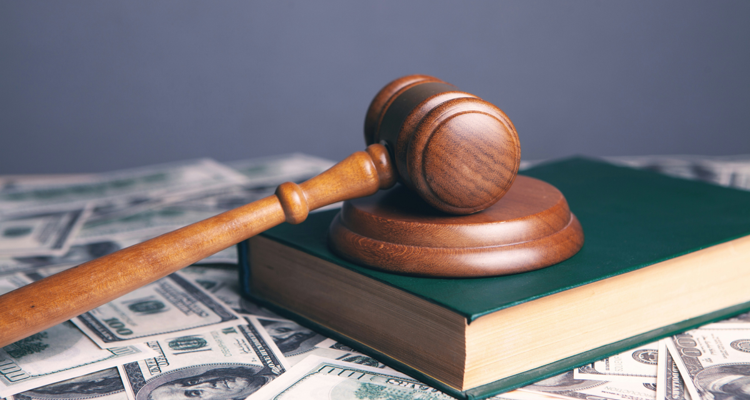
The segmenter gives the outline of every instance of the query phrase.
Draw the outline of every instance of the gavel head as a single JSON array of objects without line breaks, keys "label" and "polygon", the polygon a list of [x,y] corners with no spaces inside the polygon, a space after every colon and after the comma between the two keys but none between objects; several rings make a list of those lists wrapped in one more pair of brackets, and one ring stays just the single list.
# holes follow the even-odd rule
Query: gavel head
[{"label": "gavel head", "polygon": [[370,105],[365,119],[365,137],[367,144],[380,143],[387,147],[398,172],[400,181],[417,192],[422,198],[437,209],[454,214],[468,214],[484,210],[502,197],[512,185],[518,171],[520,160],[520,145],[516,130],[508,117],[497,107],[471,94],[459,91],[454,86],[433,77],[422,75],[411,75],[392,81],[378,93]]}]

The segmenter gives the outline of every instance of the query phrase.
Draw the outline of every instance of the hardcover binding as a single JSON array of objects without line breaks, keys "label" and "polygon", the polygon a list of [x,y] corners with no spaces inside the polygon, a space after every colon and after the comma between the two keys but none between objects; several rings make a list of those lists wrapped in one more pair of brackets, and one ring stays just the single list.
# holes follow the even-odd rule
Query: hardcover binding
[{"label": "hardcover binding", "polygon": [[[604,279],[750,234],[750,193],[724,188],[702,183],[667,177],[652,172],[640,171],[582,159],[572,159],[535,168],[524,173],[551,183],[563,191],[586,229],[590,225],[604,230],[617,223],[625,224],[624,231],[613,231],[605,242],[593,240],[584,246],[583,253],[589,246],[588,255],[578,255],[560,265],[559,271],[567,271],[562,264],[573,265],[605,259],[629,259],[622,265],[593,278]],[[252,281],[249,248],[249,240],[238,244],[240,285],[243,295],[290,319],[339,341],[386,364],[457,398],[481,399],[515,389],[644,344],[715,321],[727,318],[750,310],[750,302],[735,305],[689,319],[668,325],[515,375],[463,391],[457,390],[349,337],[276,305],[252,293]],[[567,288],[562,287],[552,291],[545,289],[530,297],[505,299],[502,303],[478,309],[474,303],[468,305],[444,303],[430,297],[430,290],[413,293],[465,316],[468,323],[485,314]],[[305,227],[281,227],[261,235],[336,264],[360,270],[324,249],[324,238],[318,238],[315,251],[310,252],[302,245],[287,240],[285,235],[294,236]],[[642,251],[645,257],[638,258],[618,247],[613,249],[596,247],[602,244],[620,243],[639,233],[641,229],[656,229]],[[646,211],[642,218],[648,223],[627,226],[629,220],[626,215],[614,215],[611,221],[598,221],[600,214],[623,210]],[[401,280],[366,271],[359,271],[371,278],[398,288]],[[657,224],[661,217],[675,231],[673,235],[664,236],[665,243],[654,243],[653,238],[670,233]],[[309,219],[330,222],[335,212],[312,214]],[[587,208],[599,194],[604,192],[603,203],[587,214]],[[532,279],[535,271],[510,278],[514,282]],[[707,203],[721,204],[705,214],[702,205]],[[686,213],[691,217],[689,225],[676,218]],[[695,231],[694,237],[681,238],[684,230]],[[589,282],[585,280],[576,282],[569,288]],[[318,228],[310,234],[321,235]],[[701,210],[701,215],[695,215],[695,209]],[[620,197],[628,198],[624,204]]]},{"label": "hardcover binding", "polygon": [[464,391],[459,391],[383,353],[369,347],[352,338],[337,332],[253,294],[251,287],[252,279],[249,256],[249,239],[237,244],[239,259],[239,279],[243,296],[277,313],[321,334],[336,340],[387,365],[450,395],[459,399],[478,400],[510,391],[559,374],[648,343],[707,324],[735,316],[750,310],[750,302],[741,304],[698,317],[670,325],[605,346],[590,350],[575,356],[565,359],[510,377]]}]

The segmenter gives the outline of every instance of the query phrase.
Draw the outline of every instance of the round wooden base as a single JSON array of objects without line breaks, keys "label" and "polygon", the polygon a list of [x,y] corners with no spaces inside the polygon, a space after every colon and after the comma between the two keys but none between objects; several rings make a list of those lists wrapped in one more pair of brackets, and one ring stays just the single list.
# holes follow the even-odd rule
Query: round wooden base
[{"label": "round wooden base", "polygon": [[584,239],[581,225],[571,212],[562,193],[550,184],[531,178],[518,175],[511,189],[497,203],[480,213],[462,216],[448,215],[435,210],[417,196],[401,185],[368,197],[347,201],[330,226],[329,243],[333,250],[345,259],[373,268],[404,274],[445,277],[474,277],[513,274],[547,267],[571,257],[582,247]]}]

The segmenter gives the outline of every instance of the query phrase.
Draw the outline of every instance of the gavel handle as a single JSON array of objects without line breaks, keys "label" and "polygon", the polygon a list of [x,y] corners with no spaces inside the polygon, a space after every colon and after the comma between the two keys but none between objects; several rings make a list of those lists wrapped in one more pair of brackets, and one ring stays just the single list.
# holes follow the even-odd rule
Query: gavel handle
[{"label": "gavel handle", "polygon": [[364,151],[357,152],[323,173],[299,185],[288,182],[279,186],[276,194],[127,248],[48,277],[0,296],[0,348],[84,313],[257,234],[286,221],[295,224],[305,220],[310,210],[341,201],[373,194],[379,189],[391,187],[396,182],[396,174],[385,148],[378,144],[372,144]]}]

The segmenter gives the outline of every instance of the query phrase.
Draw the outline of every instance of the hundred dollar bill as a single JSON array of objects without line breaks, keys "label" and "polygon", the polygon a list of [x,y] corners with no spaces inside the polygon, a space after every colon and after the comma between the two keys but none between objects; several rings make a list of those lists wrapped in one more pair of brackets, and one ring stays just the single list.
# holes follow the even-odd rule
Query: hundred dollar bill
[{"label": "hundred dollar bill", "polygon": [[656,385],[652,383],[618,382],[612,382],[596,380],[583,380],[575,379],[573,370],[519,389],[517,390],[533,393],[537,393],[550,396],[567,399],[600,399],[623,400],[654,400],[656,395]]},{"label": "hundred dollar bill", "polygon": [[232,169],[209,159],[200,159],[139,168],[96,175],[96,178],[84,183],[68,184],[14,188],[6,188],[0,192],[0,210],[23,209],[53,204],[80,203],[96,200],[113,199],[117,198],[119,203],[131,204],[146,201],[155,193],[165,193],[192,190],[230,183],[245,183],[247,178]]},{"label": "hundred dollar bill", "polygon": [[[342,350],[338,350],[341,352],[337,354],[326,354],[321,352],[320,356],[350,363],[358,364],[381,369],[385,371],[396,371],[391,368],[371,357],[361,353],[352,350],[348,351]],[[337,349],[336,347],[340,343],[335,343],[328,349]]]},{"label": "hundred dollar bill", "polygon": [[94,238],[84,241],[79,239],[75,239],[66,253],[60,256],[43,256],[37,255],[21,256],[0,258],[0,276],[7,274],[18,272],[27,272],[42,271],[45,269],[53,268],[60,271],[62,267],[70,267],[78,265],[106,255],[141,242],[152,237],[149,236],[135,235],[131,237],[124,235],[120,237],[98,238]]},{"label": "hundred dollar bill", "polygon": [[202,330],[233,326],[242,320],[233,310],[178,272],[142,287],[113,301],[70,320],[102,348],[153,340],[177,333],[186,334]]},{"label": "hundred dollar bill", "polygon": [[284,319],[278,319],[262,318],[246,315],[247,320],[258,324],[268,333],[290,364],[294,365],[311,355],[340,360],[380,368],[387,368],[385,365],[372,358],[343,345],[338,344],[335,340],[327,338],[292,321]]},{"label": "hundred dollar bill", "polygon": [[65,322],[4,347],[0,352],[0,395],[6,396],[25,391],[85,374],[143,358],[151,353],[148,348],[141,344],[136,345],[113,347],[105,350],[101,349],[92,341],[84,335],[69,322]]},{"label": "hundred dollar bill", "polygon": [[699,329],[710,329],[714,328],[723,329],[727,328],[729,324],[737,325],[738,328],[743,328],[743,323],[746,328],[750,329],[750,312],[747,312],[728,319],[723,320],[710,324],[705,325]]},{"label": "hundred dollar bill", "polygon": [[330,339],[326,341],[322,342],[317,345],[321,348],[333,349],[342,352],[337,354],[320,355],[327,358],[333,358],[337,360],[364,365],[372,367],[379,368],[390,371],[394,370],[371,357],[356,351],[348,346]]},{"label": "hundred dollar bill", "polygon": [[[96,213],[88,219],[77,236],[77,240],[82,241],[105,239],[120,243],[129,242],[132,237],[140,237],[142,241],[196,222],[274,194],[277,185],[289,180],[303,181],[315,175],[331,163],[313,158],[297,155],[271,159],[264,162],[251,163],[257,170],[250,174],[254,179],[247,178],[252,182],[240,185],[232,183],[187,193],[183,192],[176,194],[168,193],[151,196],[148,201],[130,207],[122,206]],[[236,247],[232,246],[203,260],[199,263],[238,263]],[[262,171],[269,172],[271,176],[261,176]]]},{"label": "hundred dollar bill", "polygon": [[295,399],[326,400],[387,399],[441,400],[452,400],[453,398],[431,387],[395,371],[387,371],[362,365],[327,359],[316,356],[310,356],[295,365],[292,369],[257,392],[251,399],[256,400],[273,400]]},{"label": "hundred dollar bill", "polygon": [[599,385],[590,388],[567,392],[551,393],[550,395],[560,398],[567,399],[573,399],[598,400],[602,399],[621,400],[654,400],[656,397],[656,385],[652,383],[618,382],[608,382],[602,381],[603,385]]},{"label": "hundred dollar bill", "polygon": [[[244,316],[249,321],[257,321],[272,338],[283,354],[288,358],[304,354],[316,348],[316,345],[328,341],[326,337],[299,325],[292,321],[284,319],[279,319],[259,318],[252,316]],[[335,343],[333,340],[329,345]]]},{"label": "hundred dollar bill", "polygon": [[282,349],[285,358],[292,365],[310,355],[314,355],[372,366],[380,368],[387,368],[384,364],[320,334],[316,333],[293,322],[283,318],[240,297],[236,269],[216,268],[210,268],[199,266],[191,266],[180,271],[192,279],[242,315],[249,321],[253,321],[272,337],[275,344]]},{"label": "hundred dollar bill", "polygon": [[[298,154],[292,155],[242,161],[231,163],[240,173],[234,172],[237,177],[242,176],[243,181],[233,180],[217,180],[211,185],[186,186],[184,190],[155,193],[140,197],[135,201],[130,201],[128,197],[115,198],[106,203],[99,201],[93,216],[85,228],[86,236],[90,236],[141,229],[157,226],[182,226],[251,202],[274,193],[276,186],[287,181],[300,182],[309,179],[330,166],[332,162]],[[159,209],[141,213],[140,211],[154,208]],[[128,216],[130,220],[122,220]]]},{"label": "hundred dollar bill", "polygon": [[319,174],[333,166],[336,163],[333,161],[299,153],[229,162],[226,164],[244,175],[248,178],[248,183],[255,186],[264,185],[277,185],[286,181],[301,182]]},{"label": "hundred dollar bill", "polygon": [[574,371],[571,370],[564,373],[542,380],[530,385],[517,389],[520,391],[532,393],[537,393],[545,395],[555,395],[582,391],[604,385],[608,382],[599,380],[586,380],[576,379]]},{"label": "hundred dollar bill", "polygon": [[[303,181],[312,177],[322,168],[305,163],[299,168],[289,162],[304,161],[305,157],[297,156],[303,160],[289,159],[274,159],[282,171],[274,171],[270,168],[272,175],[261,177],[257,171],[253,182],[239,185],[233,183],[187,194],[176,195],[168,193],[152,198],[148,207],[140,206],[129,209],[124,207],[115,212],[96,214],[88,219],[78,236],[82,239],[131,233],[137,231],[160,229],[164,232],[172,230],[194,223],[274,194],[277,185],[290,180]],[[268,167],[265,163],[260,167]],[[268,172],[267,168],[262,170]]]},{"label": "hundred dollar bill", "polygon": [[240,304],[241,297],[240,294],[240,288],[238,278],[238,272],[236,266],[229,268],[212,268],[201,266],[190,266],[180,270],[184,275],[192,280],[221,300],[222,302],[238,312],[242,312]]},{"label": "hundred dollar bill", "polygon": [[[297,154],[258,160],[248,160],[236,163],[251,178],[245,179],[235,172],[233,179],[216,179],[216,183],[196,185],[186,184],[183,189],[167,191],[162,193],[152,192],[119,196],[100,199],[95,202],[94,211],[77,235],[70,251],[66,254],[54,256],[0,257],[0,274],[31,270],[35,268],[52,265],[76,265],[154,237],[186,225],[242,205],[273,193],[275,186],[285,181],[301,181],[309,178],[330,166],[333,162]],[[198,262],[202,264],[237,263],[237,253],[235,245]],[[263,172],[271,174],[264,177]]]},{"label": "hundred dollar bill", "polygon": [[96,174],[50,174],[46,175],[0,175],[0,192],[4,191],[24,189],[29,189],[35,187],[44,187],[52,185],[71,184],[81,184],[90,182],[96,179]]},{"label": "hundred dollar bill", "polygon": [[266,317],[274,319],[284,319],[274,312],[258,304],[243,297],[240,300],[240,308],[239,312],[242,314],[251,315],[261,317]]},{"label": "hundred dollar bill", "polygon": [[717,322],[719,323],[735,323],[746,324],[750,324],[750,312],[745,312],[747,313],[744,313],[728,319]]},{"label": "hundred dollar bill", "polygon": [[520,390],[514,390],[509,392],[508,392],[488,398],[488,400],[550,400],[557,399],[559,398],[543,394],[539,392],[527,392]]},{"label": "hundred dollar bill", "polygon": [[744,328],[733,328],[729,323],[725,329],[714,328],[715,323],[711,329],[701,328],[673,336],[666,344],[684,380],[688,391],[693,400],[702,399],[718,400],[737,399],[750,399],[750,331],[746,323]]},{"label": "hundred dollar bill", "polygon": [[[262,317],[268,317],[274,319],[282,319],[281,317],[269,310],[241,297],[238,279],[238,274],[235,261],[233,268],[222,268],[199,266],[191,266],[184,268],[181,272],[210,292],[239,313]],[[205,261],[212,261],[211,256]]]},{"label": "hundred dollar bill", "polygon": [[658,342],[654,342],[595,362],[576,369],[574,371],[575,379],[579,379],[584,380],[588,379],[608,381],[646,383],[656,383],[657,369]]},{"label": "hundred dollar bill", "polygon": [[[245,175],[249,182],[248,186],[259,188],[263,185],[274,188],[280,184],[286,182],[301,183],[322,173],[334,165],[334,161],[298,153],[293,154],[232,162],[226,164]],[[312,212],[327,210],[341,207],[343,203],[339,202],[313,210]]]},{"label": "hundred dollar bill", "polygon": [[686,390],[684,382],[674,361],[668,349],[666,344],[669,339],[659,341],[658,360],[657,389],[656,396],[657,400],[691,400],[690,396]]},{"label": "hundred dollar bill", "polygon": [[166,337],[148,344],[159,354],[155,357],[123,365],[120,370],[125,378],[127,390],[131,398],[138,400],[180,399],[190,397],[210,399],[244,399],[263,386],[276,379],[287,370],[283,357],[268,336],[251,324],[225,328],[199,334]]},{"label": "hundred dollar bill", "polygon": [[254,188],[232,184],[232,185],[192,193],[186,196],[178,196],[166,195],[159,199],[152,200],[152,205],[148,207],[137,207],[130,210],[120,210],[116,212],[104,213],[89,218],[79,233],[78,238],[83,239],[133,233],[139,231],[158,230],[166,232],[209,218],[221,213],[273,194],[276,188]]},{"label": "hundred dollar bill", "polygon": [[31,212],[15,213],[7,213],[0,216],[0,257],[23,256],[57,256],[65,254],[69,249],[72,239],[79,230],[90,212],[90,208],[85,205],[75,207],[59,207],[36,210]]},{"label": "hundred dollar bill", "polygon": [[[149,348],[141,344],[115,347],[103,350],[69,322],[65,322],[4,347],[0,351],[0,396],[6,396],[99,370],[116,366],[122,363],[140,359],[153,354]],[[33,280],[22,273],[0,277],[0,295],[33,282]]]},{"label": "hundred dollar bill", "polygon": [[[8,274],[18,272],[32,272],[43,268],[61,266],[74,266],[114,252],[123,248],[123,244],[117,241],[108,239],[92,239],[91,241],[85,242],[74,240],[65,254],[58,256],[48,256],[36,255],[9,257],[0,258],[0,275]],[[134,240],[131,244],[136,244]]]},{"label": "hundred dollar bill", "polygon": [[13,395],[13,400],[87,400],[91,399],[102,400],[129,400],[125,390],[123,382],[116,366],[105,370],[95,372],[63,381],[44,386]]},{"label": "hundred dollar bill", "polygon": [[239,293],[239,287],[236,268],[231,269],[221,268],[210,268],[199,266],[190,266],[180,272],[189,277],[241,314],[248,320],[256,323],[273,338],[274,343],[281,348],[285,358],[292,365],[310,355],[314,355],[372,366],[379,368],[388,368],[377,360],[356,351],[329,338],[323,336],[277,315],[242,298]]},{"label": "hundred dollar bill", "polygon": [[13,274],[7,275],[0,277],[0,295],[7,293],[16,289],[24,286],[34,281],[34,279],[30,278],[24,274],[20,273]]}]

